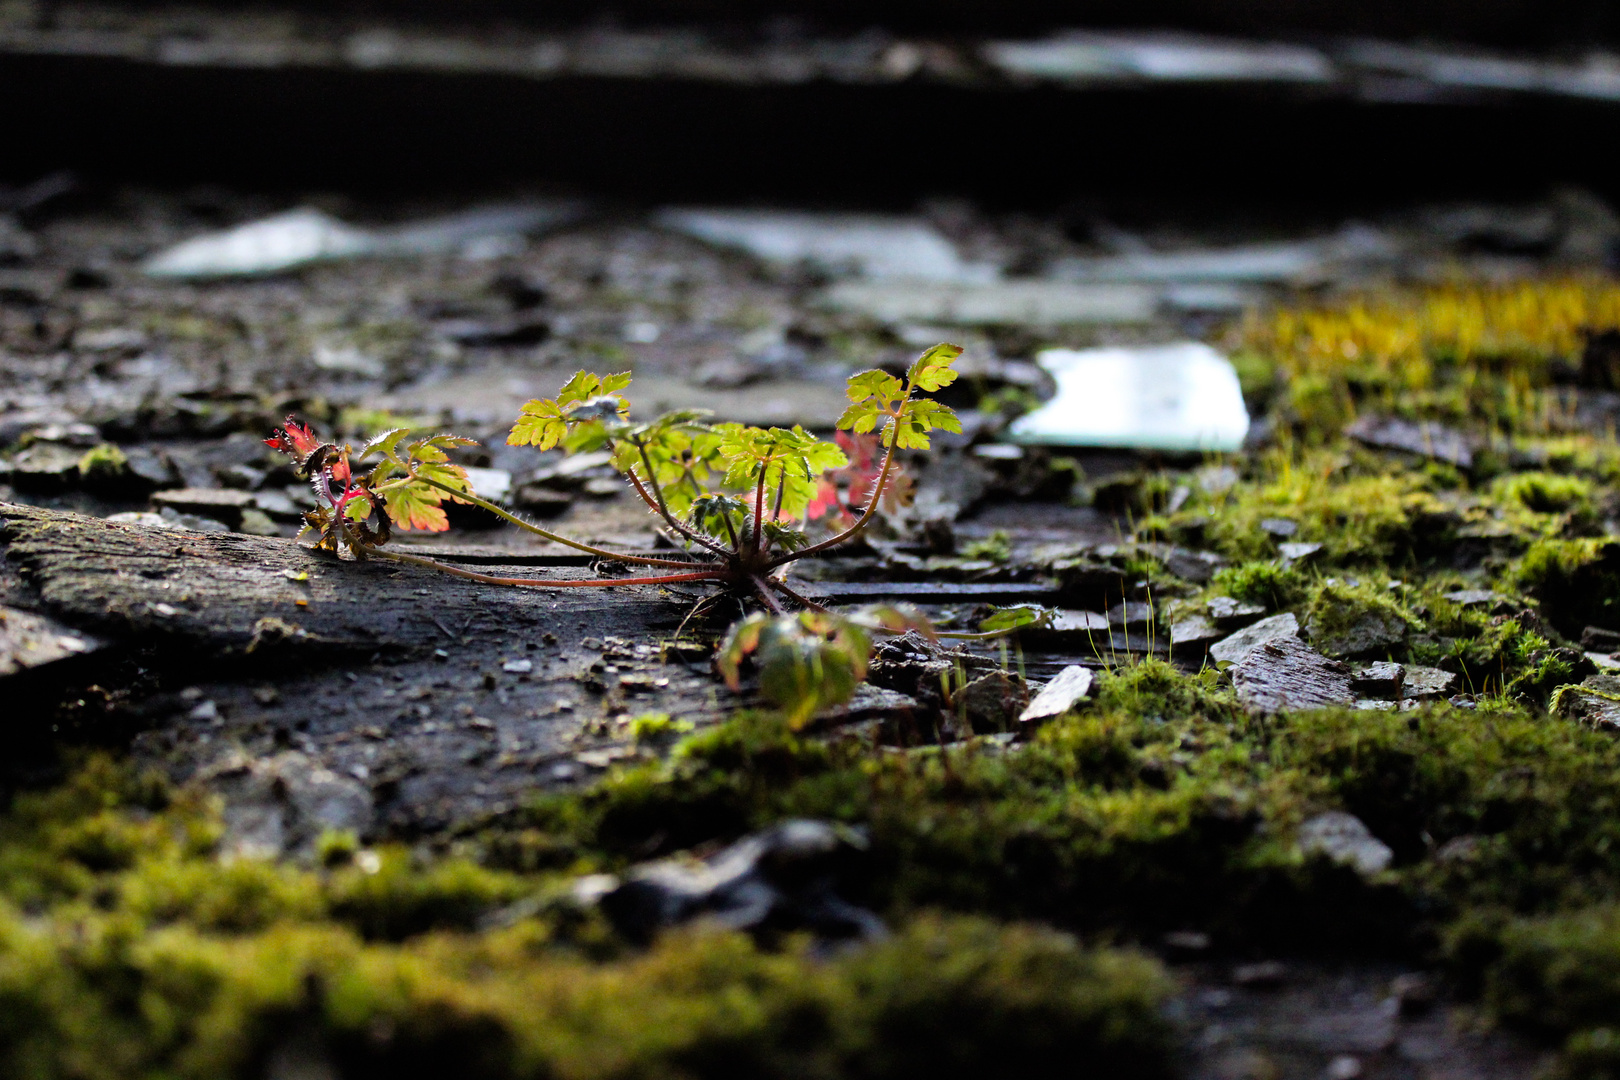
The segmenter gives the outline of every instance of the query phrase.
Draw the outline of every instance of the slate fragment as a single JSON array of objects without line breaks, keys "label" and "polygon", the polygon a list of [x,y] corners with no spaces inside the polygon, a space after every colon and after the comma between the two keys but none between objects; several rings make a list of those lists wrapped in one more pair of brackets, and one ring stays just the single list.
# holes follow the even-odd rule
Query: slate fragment
[{"label": "slate fragment", "polygon": [[1210,598],[1207,609],[1216,626],[1224,630],[1232,630],[1252,622],[1264,614],[1266,609],[1262,605],[1245,602],[1224,596]]},{"label": "slate fragment", "polygon": [[1265,713],[1316,708],[1351,703],[1354,699],[1349,668],[1341,662],[1327,658],[1291,635],[1264,642],[1247,653],[1231,670],[1232,683],[1241,702],[1251,711]]},{"label": "slate fragment", "polygon": [[1367,665],[1355,671],[1352,676],[1352,687],[1357,693],[1397,701],[1401,698],[1406,670],[1401,664],[1385,661]]},{"label": "slate fragment", "polygon": [[1320,618],[1312,617],[1305,626],[1306,634],[1323,653],[1338,657],[1362,657],[1388,651],[1404,643],[1408,631],[1405,623],[1396,613],[1369,608],[1358,614],[1347,623],[1328,626]]},{"label": "slate fragment", "polygon": [[1401,451],[1448,463],[1463,469],[1470,469],[1474,462],[1475,440],[1466,434],[1432,421],[1412,422],[1393,417],[1383,417],[1368,415],[1359,418],[1346,428],[1345,435],[1372,448]]},{"label": "slate fragment", "polygon": [[991,734],[1006,731],[1017,720],[1029,701],[1029,690],[1023,679],[1015,673],[997,670],[989,672],[965,684],[951,696],[949,707],[954,714],[964,719],[969,730],[958,734],[964,737],[971,734]]},{"label": "slate fragment", "polygon": [[1330,811],[1315,815],[1300,826],[1296,842],[1304,855],[1320,854],[1335,862],[1351,867],[1364,876],[1375,874],[1388,868],[1393,858],[1393,850],[1374,836],[1361,819],[1342,811]]},{"label": "slate fragment", "polygon": [[1018,717],[1020,722],[1029,723],[1048,719],[1058,716],[1072,708],[1080,701],[1089,696],[1093,688],[1095,676],[1091,669],[1080,665],[1072,665],[1065,668],[1039,692]]},{"label": "slate fragment", "polygon": [[1412,699],[1423,699],[1448,695],[1456,691],[1459,680],[1458,675],[1437,668],[1415,665],[1405,667],[1403,695]]},{"label": "slate fragment", "polygon": [[57,661],[94,652],[106,644],[94,636],[73,629],[47,616],[0,605],[0,679],[25,670],[40,668]]},{"label": "slate fragment", "polygon": [[732,929],[756,932],[806,930],[828,939],[879,938],[887,931],[876,914],[842,900],[834,890],[840,876],[850,868],[866,845],[863,833],[821,821],[793,818],[740,839],[707,859],[667,858],[633,867],[619,879],[588,879],[575,894],[595,902],[620,931],[634,940],[648,940],[659,930],[703,918]]},{"label": "slate fragment", "polygon": [[1217,662],[1236,663],[1240,661],[1258,646],[1274,639],[1297,637],[1299,630],[1297,619],[1293,614],[1286,612],[1257,622],[1218,642],[1210,648],[1210,657]]},{"label": "slate fragment", "polygon": [[1620,733],[1620,674],[1601,673],[1587,678],[1581,683],[1560,688],[1553,698],[1554,709],[1559,715],[1584,722],[1602,730]]}]

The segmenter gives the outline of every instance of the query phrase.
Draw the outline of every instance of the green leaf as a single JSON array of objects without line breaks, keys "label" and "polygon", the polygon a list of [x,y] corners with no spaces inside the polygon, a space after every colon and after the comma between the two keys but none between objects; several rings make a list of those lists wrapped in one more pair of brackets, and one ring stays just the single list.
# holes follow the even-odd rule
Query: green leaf
[{"label": "green leaf", "polygon": [[1054,610],[1038,605],[1024,604],[998,608],[989,616],[980,622],[978,629],[982,632],[1008,631],[1027,626],[1044,626],[1050,624],[1055,614]]},{"label": "green leaf", "polygon": [[865,401],[850,405],[834,424],[838,428],[860,434],[871,432],[885,415],[881,406],[876,401]]},{"label": "green leaf", "polygon": [[630,385],[632,375],[627,372],[610,375],[604,378],[592,373],[582,370],[575,373],[558,392],[557,403],[564,408],[584,402],[595,397],[614,394]]},{"label": "green leaf", "polygon": [[847,618],[832,613],[804,612],[793,615],[771,617],[759,613],[734,626],[721,646],[717,663],[729,687],[739,687],[741,661],[752,654],[759,673],[761,692],[782,710],[793,727],[803,727],[819,710],[848,701],[865,675],[871,640],[864,628]]},{"label": "green leaf", "polygon": [[382,432],[372,437],[365,445],[358,456],[363,459],[373,453],[380,452],[390,458],[397,458],[396,447],[401,438],[408,434],[410,429],[402,428],[397,428]]},{"label": "green leaf", "polygon": [[955,381],[959,374],[949,367],[963,352],[962,348],[953,344],[943,343],[929,349],[912,364],[908,372],[908,381],[912,388],[933,392]]},{"label": "green leaf", "polygon": [[952,409],[928,399],[919,399],[907,403],[896,426],[895,444],[904,449],[927,449],[931,443],[927,433],[935,429],[958,433],[962,431],[960,420]]},{"label": "green leaf", "polygon": [[568,425],[562,410],[556,401],[548,399],[534,399],[525,404],[507,439],[508,445],[532,445],[542,450],[551,449],[568,433]]},{"label": "green leaf", "polygon": [[846,392],[850,402],[860,402],[875,397],[887,403],[897,400],[904,395],[905,387],[901,380],[879,369],[871,369],[856,374],[850,377],[847,384]]}]

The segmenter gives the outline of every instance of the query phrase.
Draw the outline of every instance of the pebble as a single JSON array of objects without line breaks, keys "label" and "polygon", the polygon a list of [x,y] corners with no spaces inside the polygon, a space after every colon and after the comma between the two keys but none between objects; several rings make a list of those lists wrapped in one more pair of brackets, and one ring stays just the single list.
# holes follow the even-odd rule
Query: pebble
[{"label": "pebble", "polygon": [[1400,700],[1405,672],[1405,668],[1397,663],[1385,661],[1370,664],[1352,673],[1352,687],[1359,693],[1395,700]]},{"label": "pebble", "polygon": [[1285,540],[1296,534],[1298,530],[1298,524],[1290,520],[1278,518],[1264,519],[1259,523],[1261,530],[1278,539]]},{"label": "pebble", "polygon": [[1045,686],[1019,715],[1018,720],[1026,723],[1057,717],[1091,694],[1095,677],[1091,669],[1078,665],[1072,665],[1065,668],[1050,682]]},{"label": "pebble", "polygon": [[1376,838],[1359,818],[1342,811],[1329,811],[1313,816],[1300,826],[1297,839],[1299,849],[1303,855],[1321,854],[1333,861],[1353,868],[1363,875],[1371,875],[1387,869],[1393,859],[1393,850]]},{"label": "pebble", "polygon": [[1237,663],[1262,644],[1277,639],[1298,637],[1299,625],[1293,613],[1284,613],[1257,622],[1218,642],[1210,648],[1210,657],[1218,662]]},{"label": "pebble", "polygon": [[533,668],[533,661],[526,659],[507,660],[503,665],[503,671],[509,674],[528,674],[532,672]]}]

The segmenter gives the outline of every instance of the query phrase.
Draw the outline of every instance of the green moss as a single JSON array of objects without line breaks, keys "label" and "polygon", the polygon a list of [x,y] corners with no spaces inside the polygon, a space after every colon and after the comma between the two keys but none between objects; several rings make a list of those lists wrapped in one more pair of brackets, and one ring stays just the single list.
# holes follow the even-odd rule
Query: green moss
[{"label": "green moss", "polygon": [[1273,610],[1284,609],[1304,601],[1311,579],[1301,568],[1275,561],[1252,561],[1217,570],[1211,582],[1215,592],[1242,601],[1261,605]]},{"label": "green moss", "polygon": [[972,541],[963,546],[960,553],[963,557],[971,559],[986,559],[999,563],[1010,561],[1012,553],[1010,536],[1005,530],[994,530],[988,538]]},{"label": "green moss", "polygon": [[129,466],[127,457],[119,447],[110,443],[103,443],[86,451],[79,461],[78,468],[81,481],[88,486],[104,485],[119,480],[128,472]]},{"label": "green moss", "polygon": [[1316,647],[1329,656],[1381,656],[1404,655],[1406,639],[1410,631],[1422,624],[1393,597],[1387,583],[1363,580],[1356,585],[1330,579],[1317,588],[1306,609],[1302,621],[1306,633]]},{"label": "green moss", "polygon": [[1584,626],[1620,627],[1620,544],[1602,539],[1543,539],[1533,544],[1503,575],[1506,587],[1524,591],[1540,601],[1542,614],[1560,633],[1578,639]]}]

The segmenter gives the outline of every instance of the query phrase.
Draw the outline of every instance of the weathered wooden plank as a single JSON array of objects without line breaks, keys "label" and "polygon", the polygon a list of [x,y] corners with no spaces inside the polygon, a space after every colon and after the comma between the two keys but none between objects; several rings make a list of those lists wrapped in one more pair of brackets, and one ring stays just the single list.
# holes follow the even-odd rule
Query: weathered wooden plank
[{"label": "weathered wooden plank", "polygon": [[[690,596],[647,585],[550,591],[485,585],[383,560],[344,561],[285,540],[230,533],[198,534],[119,524],[35,507],[0,503],[6,558],[21,568],[44,610],[70,624],[115,638],[205,645],[215,651],[241,653],[273,645],[375,650],[447,647],[491,635],[559,633],[641,633],[673,626],[691,606]],[[511,568],[513,576],[562,579],[591,576],[585,568]]]}]

